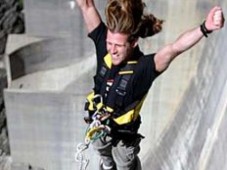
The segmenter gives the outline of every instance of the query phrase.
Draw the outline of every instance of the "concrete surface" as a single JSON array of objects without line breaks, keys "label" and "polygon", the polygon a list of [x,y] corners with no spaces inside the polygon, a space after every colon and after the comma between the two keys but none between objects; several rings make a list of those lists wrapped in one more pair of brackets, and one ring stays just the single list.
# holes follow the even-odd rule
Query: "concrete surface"
[{"label": "concrete surface", "polygon": [[[79,169],[79,165],[74,161],[75,145],[83,141],[86,126],[83,121],[83,105],[85,97],[92,87],[92,78],[95,67],[95,63],[93,55],[94,50],[89,40],[85,39],[86,35],[81,24],[81,17],[77,8],[72,11],[64,0],[52,1],[40,1],[30,0],[25,2],[25,12],[27,20],[28,35],[49,38],[63,38],[71,45],[64,50],[69,49],[71,54],[82,54],[74,55],[75,59],[71,56],[64,58],[58,56],[53,64],[57,67],[52,67],[51,62],[45,65],[45,61],[54,58],[54,52],[46,55],[45,50],[35,50],[34,55],[27,55],[33,51],[30,44],[16,50],[19,55],[10,52],[12,48],[11,44],[7,44],[8,56],[18,61],[16,57],[23,61],[28,61],[28,56],[32,62],[24,62],[24,71],[28,68],[37,68],[31,72],[28,72],[12,80],[11,85],[5,92],[5,97],[11,152],[13,162],[29,164],[49,170],[66,170]],[[227,136],[225,132],[227,124],[227,56],[225,49],[227,44],[225,36],[227,32],[226,27],[219,32],[211,34],[207,39],[203,39],[197,46],[183,54],[173,62],[168,70],[156,80],[148,95],[141,113],[143,123],[140,131],[147,137],[142,141],[140,156],[144,170],[226,170]],[[226,14],[227,2],[221,0],[208,2],[204,0],[163,1],[147,1],[147,8],[159,17],[165,19],[164,30],[159,34],[146,40],[141,40],[140,45],[145,52],[152,52],[167,43],[172,41],[182,32],[201,23],[211,7],[217,4],[221,5]],[[86,152],[86,156],[90,159],[89,170],[98,169],[98,159],[91,147]],[[105,4],[105,0],[101,0],[96,3],[101,10]],[[55,47],[49,40],[52,51],[58,51],[59,45]],[[62,62],[68,64],[55,65]],[[35,67],[38,63],[40,67]],[[47,58],[43,60],[42,56]],[[79,48],[80,52],[76,53]]]}]

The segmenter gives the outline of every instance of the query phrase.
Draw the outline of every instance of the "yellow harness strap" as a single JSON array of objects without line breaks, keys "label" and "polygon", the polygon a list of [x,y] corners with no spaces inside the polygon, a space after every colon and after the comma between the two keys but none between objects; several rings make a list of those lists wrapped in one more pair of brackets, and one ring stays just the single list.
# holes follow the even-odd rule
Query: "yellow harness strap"
[{"label": "yellow harness strap", "polygon": [[120,125],[126,124],[136,120],[138,118],[141,108],[146,96],[137,104],[137,106],[135,108],[130,110],[121,116],[119,117],[114,119],[115,122]]}]

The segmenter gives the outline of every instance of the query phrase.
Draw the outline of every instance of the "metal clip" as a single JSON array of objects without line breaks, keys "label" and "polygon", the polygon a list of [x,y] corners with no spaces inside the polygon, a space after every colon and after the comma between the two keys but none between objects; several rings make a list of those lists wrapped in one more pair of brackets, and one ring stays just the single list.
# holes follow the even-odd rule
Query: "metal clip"
[{"label": "metal clip", "polygon": [[121,96],[125,96],[126,95],[126,91],[121,90],[117,89],[116,88],[116,93]]}]

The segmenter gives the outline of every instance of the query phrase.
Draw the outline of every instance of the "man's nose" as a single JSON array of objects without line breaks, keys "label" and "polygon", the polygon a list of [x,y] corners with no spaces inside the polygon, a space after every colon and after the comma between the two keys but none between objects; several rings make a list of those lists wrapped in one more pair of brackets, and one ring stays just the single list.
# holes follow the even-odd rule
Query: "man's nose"
[{"label": "man's nose", "polygon": [[115,54],[117,50],[116,45],[112,45],[110,50],[111,50],[112,55],[114,52]]}]

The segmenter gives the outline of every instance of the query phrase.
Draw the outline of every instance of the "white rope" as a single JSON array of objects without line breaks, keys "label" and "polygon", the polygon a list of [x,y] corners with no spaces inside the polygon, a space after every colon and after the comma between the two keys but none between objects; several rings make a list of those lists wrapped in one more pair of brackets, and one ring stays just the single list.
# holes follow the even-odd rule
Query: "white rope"
[{"label": "white rope", "polygon": [[86,170],[89,163],[89,160],[85,158],[84,154],[82,152],[86,150],[89,146],[89,144],[79,143],[77,146],[77,151],[75,155],[75,161],[78,162],[79,162],[79,170]]}]

